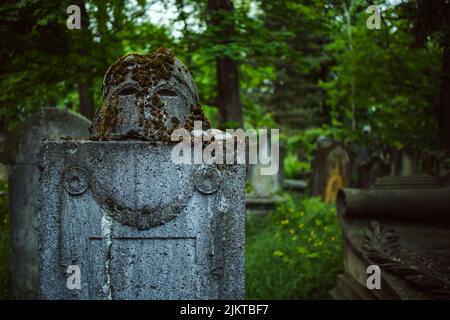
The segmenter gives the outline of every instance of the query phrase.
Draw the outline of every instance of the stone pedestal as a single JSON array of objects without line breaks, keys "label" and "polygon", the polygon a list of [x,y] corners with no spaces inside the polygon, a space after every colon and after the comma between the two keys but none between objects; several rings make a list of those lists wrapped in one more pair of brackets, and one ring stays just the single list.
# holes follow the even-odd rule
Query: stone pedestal
[{"label": "stone pedestal", "polygon": [[[46,142],[42,148],[42,206],[40,218],[40,297],[47,299],[238,299],[244,297],[244,202],[245,166],[225,166],[220,169],[208,166],[176,165],[171,162],[170,155],[171,146],[166,144],[133,141],[101,142]],[[81,272],[81,290],[69,290],[66,286],[66,270],[69,265],[78,265]]]}]

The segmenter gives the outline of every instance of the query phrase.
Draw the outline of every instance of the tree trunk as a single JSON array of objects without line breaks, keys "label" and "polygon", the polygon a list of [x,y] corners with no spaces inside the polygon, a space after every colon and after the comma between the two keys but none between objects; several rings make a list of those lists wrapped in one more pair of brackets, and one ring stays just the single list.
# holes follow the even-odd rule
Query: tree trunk
[{"label": "tree trunk", "polygon": [[[242,106],[240,96],[240,87],[238,62],[232,58],[227,56],[221,56],[216,58],[216,73],[219,115],[220,113],[219,121],[221,127],[243,127]],[[207,23],[211,26],[221,26],[217,39],[222,44],[227,44],[231,36],[236,32],[233,24],[224,24],[223,14],[233,13],[234,7],[230,0],[208,0],[208,12],[211,16]]]},{"label": "tree trunk", "polygon": [[[355,1],[354,0],[350,2],[349,6],[348,7],[346,2],[343,2],[344,15],[346,20],[346,25],[348,40],[349,44],[348,42],[349,51],[353,51],[353,45],[351,25],[351,13],[354,7],[355,3]],[[352,71],[351,77],[351,81],[350,85],[351,89],[350,99],[351,109],[351,116],[352,114],[351,124],[352,130],[355,131],[356,129],[356,117],[355,94],[355,83],[353,73]]]},{"label": "tree trunk", "polygon": [[[445,145],[450,146],[450,45],[448,41],[444,45],[443,51],[442,72],[441,84],[440,103],[440,109],[438,114],[439,126],[440,130],[441,142]],[[450,40],[450,36],[446,38]]]},{"label": "tree trunk", "polygon": [[93,119],[95,112],[95,106],[93,94],[93,85],[92,80],[82,81],[78,82],[79,109],[80,114],[91,120]]},{"label": "tree trunk", "polygon": [[[78,88],[79,104],[79,110],[80,114],[84,116],[90,120],[92,120],[95,114],[95,107],[93,91],[93,83],[91,78],[89,74],[87,74],[90,70],[81,70],[82,74],[80,75],[80,79],[77,84]],[[92,40],[92,36],[89,29],[89,17],[86,8],[85,4],[85,0],[77,0],[76,3],[80,6],[81,18],[81,30],[77,30],[80,34],[80,41],[81,45],[79,49],[79,53],[81,57],[85,57],[89,55],[89,48],[91,48]]]},{"label": "tree trunk", "polygon": [[240,97],[240,85],[238,75],[238,63],[229,57],[222,57],[216,59],[216,74],[217,82],[218,100],[220,115],[220,123],[224,124],[228,122],[233,122],[232,126],[236,126],[242,128],[243,125],[242,108]]}]

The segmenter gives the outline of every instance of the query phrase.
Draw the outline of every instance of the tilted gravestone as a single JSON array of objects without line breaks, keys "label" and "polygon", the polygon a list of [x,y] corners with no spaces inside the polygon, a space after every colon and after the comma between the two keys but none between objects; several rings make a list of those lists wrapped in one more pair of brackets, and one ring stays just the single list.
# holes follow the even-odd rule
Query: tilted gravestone
[{"label": "tilted gravestone", "polygon": [[337,192],[342,188],[350,186],[351,180],[351,171],[353,154],[344,146],[338,142],[330,142],[323,146],[320,146],[316,152],[313,164],[312,189],[311,190],[313,196],[321,196],[324,201],[329,202],[335,201]]},{"label": "tilted gravestone", "polygon": [[[244,257],[245,165],[227,165],[177,164],[172,161],[171,154],[174,144],[169,139],[172,131],[177,128],[191,129],[193,121],[206,120],[199,104],[195,84],[187,68],[166,49],[159,49],[151,55],[128,55],[121,58],[109,68],[105,76],[103,90],[104,105],[94,120],[94,130],[97,141],[49,141],[43,144],[41,151],[42,168],[40,229],[40,297],[46,299],[238,299],[244,297]],[[78,275],[80,290],[71,290],[70,277]],[[80,273],[66,273],[67,269]]]},{"label": "tilted gravestone", "polygon": [[85,137],[89,135],[90,121],[80,115],[61,109],[43,109],[39,112],[32,115],[12,132],[7,135],[7,141],[2,161],[9,165],[9,186],[10,206],[9,210],[12,234],[11,240],[12,264],[12,295],[21,298],[33,298],[37,296],[38,286],[38,242],[37,225],[39,185],[40,172],[38,166],[37,154],[41,140],[52,137]]}]

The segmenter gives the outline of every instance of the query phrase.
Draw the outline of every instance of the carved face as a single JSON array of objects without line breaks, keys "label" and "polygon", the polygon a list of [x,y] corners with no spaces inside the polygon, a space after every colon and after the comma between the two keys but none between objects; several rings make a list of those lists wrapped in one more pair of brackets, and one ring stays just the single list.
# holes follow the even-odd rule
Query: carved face
[{"label": "carved face", "polygon": [[189,70],[166,49],[160,49],[151,55],[146,56],[134,54],[128,55],[121,58],[109,68],[105,76],[103,87],[103,93],[104,105],[94,120],[95,133],[100,137],[113,138],[133,138],[151,140],[170,140],[170,135],[173,130],[184,127],[191,127],[194,120],[207,121],[200,109],[196,88]]},{"label": "carved face", "polygon": [[[100,140],[122,140],[126,139],[153,140],[165,142],[170,141],[170,135],[175,128],[187,128],[190,132],[194,121],[203,121],[205,130],[209,128],[209,124],[200,107],[195,85],[188,69],[166,49],[160,49],[150,55],[141,55],[133,54],[122,57],[108,69],[104,79],[103,88],[104,105],[98,113],[93,122],[94,132]],[[126,144],[121,148],[114,149],[115,157],[106,157],[100,162],[93,162],[89,166],[95,173],[91,182],[94,197],[110,216],[122,223],[142,230],[163,224],[177,216],[187,204],[197,183],[200,192],[207,193],[215,192],[215,187],[218,183],[216,177],[210,178],[203,172],[196,174],[196,166],[176,165],[171,159],[172,146],[167,143],[152,144],[150,148],[148,143],[141,142]],[[71,186],[74,195],[80,188],[75,181],[70,180],[68,175],[67,185]],[[124,164],[113,159],[124,159],[134,170],[124,170]],[[214,179],[213,187],[204,183]],[[104,173],[106,167],[109,173]],[[117,189],[117,185],[124,186]]]}]

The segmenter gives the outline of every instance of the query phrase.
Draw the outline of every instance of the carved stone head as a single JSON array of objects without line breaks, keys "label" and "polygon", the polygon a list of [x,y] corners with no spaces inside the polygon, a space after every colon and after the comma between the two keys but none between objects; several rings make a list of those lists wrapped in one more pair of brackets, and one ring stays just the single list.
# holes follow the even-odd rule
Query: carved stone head
[{"label": "carved stone head", "polygon": [[100,140],[129,139],[168,141],[173,130],[180,128],[185,128],[191,132],[194,121],[203,121],[205,130],[210,126],[200,106],[196,87],[190,72],[184,64],[174,56],[172,52],[165,48],[160,48],[150,55],[129,54],[118,59],[108,70],[105,75],[102,92],[104,104],[97,114],[93,122],[93,132]]}]

